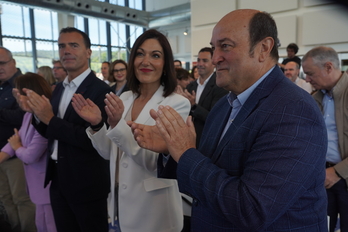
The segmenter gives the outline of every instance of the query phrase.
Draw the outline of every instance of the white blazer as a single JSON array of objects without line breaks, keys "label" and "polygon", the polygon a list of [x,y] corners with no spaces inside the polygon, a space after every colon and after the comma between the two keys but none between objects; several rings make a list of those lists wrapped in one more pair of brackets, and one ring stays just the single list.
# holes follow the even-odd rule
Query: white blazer
[{"label": "white blazer", "polygon": [[[124,107],[124,112],[122,118],[118,124],[112,129],[107,130],[105,125],[96,133],[92,135],[90,128],[86,130],[95,148],[104,159],[110,160],[111,190],[108,200],[108,211],[113,223],[115,216],[115,177],[116,169],[119,168],[119,191],[118,195],[119,219],[120,227],[122,232],[154,232],[167,231],[180,232],[183,226],[183,221],[182,202],[177,183],[175,179],[167,179],[157,178],[157,163],[158,153],[153,152],[139,147],[133,136],[130,128],[124,119],[126,114],[132,105],[137,95],[129,91],[123,93],[120,97],[123,101]],[[149,113],[150,109],[157,110],[159,105],[168,105],[173,108],[186,120],[190,110],[190,104],[188,100],[182,96],[174,93],[164,99],[163,95],[163,86],[160,86],[153,96],[144,107],[135,122],[148,125],[155,125],[155,121],[151,117]],[[119,148],[123,151],[119,162],[119,166],[115,167]]]}]

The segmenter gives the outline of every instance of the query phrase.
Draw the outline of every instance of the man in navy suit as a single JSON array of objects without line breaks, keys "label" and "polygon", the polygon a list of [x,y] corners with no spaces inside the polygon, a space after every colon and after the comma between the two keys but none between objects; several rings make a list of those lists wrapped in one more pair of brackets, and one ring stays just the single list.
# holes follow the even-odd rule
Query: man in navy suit
[{"label": "man in navy suit", "polygon": [[58,232],[99,231],[108,231],[107,212],[107,197],[109,190],[109,164],[96,151],[84,130],[91,125],[95,130],[102,126],[98,122],[90,124],[77,115],[71,104],[71,99],[74,93],[79,93],[95,102],[102,112],[103,118],[106,118],[104,99],[106,94],[111,91],[108,85],[96,77],[89,67],[88,62],[92,51],[89,37],[83,32],[75,28],[68,27],[61,30],[58,41],[60,59],[68,74],[64,81],[57,84],[50,101],[43,96],[39,96],[31,90],[26,91],[29,101],[30,110],[35,114],[36,120],[32,123],[40,133],[49,139],[48,147],[50,152],[47,165],[45,185],[51,181],[50,192],[51,203]]},{"label": "man in navy suit", "polygon": [[[156,120],[156,126],[150,128],[135,124],[131,125],[138,143],[143,147],[160,152],[169,153],[177,163],[176,172],[180,191],[193,197],[191,228],[192,231],[301,231],[327,231],[326,196],[324,185],[325,175],[324,163],[327,146],[327,136],[324,122],[316,104],[310,95],[287,79],[277,65],[278,58],[277,43],[277,30],[275,22],[269,14],[255,10],[235,10],[222,18],[214,28],[211,43],[214,50],[213,62],[216,66],[216,82],[218,86],[230,91],[229,95],[218,101],[208,116],[203,132],[199,149],[195,149],[195,130],[192,122],[189,118],[185,123],[171,107],[163,106],[156,112],[152,109],[151,114]],[[164,168],[170,168],[170,158]]]}]

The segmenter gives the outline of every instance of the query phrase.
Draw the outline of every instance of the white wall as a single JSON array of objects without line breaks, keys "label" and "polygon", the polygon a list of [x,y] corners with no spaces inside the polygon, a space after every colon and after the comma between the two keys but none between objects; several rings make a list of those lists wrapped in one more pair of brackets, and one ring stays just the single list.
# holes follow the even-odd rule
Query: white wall
[{"label": "white wall", "polygon": [[[348,10],[339,5],[334,4],[329,1],[321,0],[218,0],[191,0],[191,23],[189,26],[189,36],[185,37],[181,34],[186,29],[186,25],[172,29],[166,28],[167,35],[173,47],[175,58],[184,58],[188,61],[195,61],[198,52],[202,47],[209,46],[212,30],[215,25],[225,14],[236,9],[256,9],[269,12],[274,18],[277,24],[278,30],[278,34],[281,44],[279,51],[280,57],[286,57],[286,46],[290,43],[295,42],[299,47],[298,55],[302,56],[313,47],[321,45],[331,46],[339,53],[348,52]],[[185,0],[169,1],[157,0],[153,0],[147,6],[151,7],[156,10],[182,4],[188,2]]]}]

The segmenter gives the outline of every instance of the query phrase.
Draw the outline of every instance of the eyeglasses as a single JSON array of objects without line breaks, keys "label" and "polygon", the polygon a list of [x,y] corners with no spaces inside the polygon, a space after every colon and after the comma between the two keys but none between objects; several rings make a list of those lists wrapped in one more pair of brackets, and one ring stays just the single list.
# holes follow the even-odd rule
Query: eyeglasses
[{"label": "eyeglasses", "polygon": [[62,67],[53,67],[52,69],[54,70],[55,69],[65,69]]},{"label": "eyeglasses", "polygon": [[7,61],[0,61],[0,66],[4,66],[5,65],[11,61],[13,60],[11,59]]},{"label": "eyeglasses", "polygon": [[113,69],[113,71],[114,73],[123,72],[127,69],[125,68],[121,68],[123,69]]}]

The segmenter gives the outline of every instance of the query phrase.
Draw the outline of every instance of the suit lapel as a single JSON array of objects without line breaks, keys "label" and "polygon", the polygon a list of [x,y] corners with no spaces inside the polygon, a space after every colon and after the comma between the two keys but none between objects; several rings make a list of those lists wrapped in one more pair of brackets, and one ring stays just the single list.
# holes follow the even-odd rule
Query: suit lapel
[{"label": "suit lapel", "polygon": [[[208,95],[211,90],[215,85],[216,79],[216,74],[215,71],[204,88],[200,97],[198,104],[201,105],[202,105],[202,101],[204,100],[206,95]],[[197,91],[197,86],[196,89]]]},{"label": "suit lapel", "polygon": [[58,115],[59,104],[64,88],[62,82],[60,83],[58,83],[54,91],[54,92],[58,92],[52,95],[52,98],[51,103],[54,114],[54,115]]},{"label": "suit lapel", "polygon": [[[149,113],[151,109],[153,109],[157,110],[158,104],[159,106],[164,99],[163,95],[162,97],[164,87],[160,86],[149,101],[146,104],[135,121],[138,123],[142,124],[146,124],[147,120],[151,119],[150,113]],[[137,95],[133,93],[132,95],[125,99],[123,99],[123,103],[125,108],[123,113],[122,118],[125,118],[125,116],[129,110],[130,110],[133,105],[135,98],[136,100]]]},{"label": "suit lapel", "polygon": [[218,109],[217,110],[213,112],[218,112],[211,123],[209,132],[205,130],[203,131],[204,135],[204,140],[202,136],[202,138],[200,143],[199,150],[203,152],[206,156],[212,159],[217,152],[217,149],[219,149],[219,143],[221,135],[229,118],[231,111],[231,107],[228,102],[225,98],[225,103]]},{"label": "suit lapel", "polygon": [[[92,72],[83,80],[78,88],[75,93],[81,94],[84,98],[87,98],[86,93],[87,88],[90,84],[92,80],[92,78],[97,78],[92,75]],[[67,120],[71,113],[75,111],[74,110],[71,104],[71,100],[70,100],[64,115],[64,119]]]},{"label": "suit lapel", "polygon": [[153,109],[157,110],[158,107],[164,99],[163,95],[162,97],[164,87],[161,85],[151,98],[146,104],[136,120],[137,123],[146,124],[147,120],[148,120],[151,118],[150,113],[149,113],[151,109]]},{"label": "suit lapel", "polygon": [[213,163],[217,161],[220,156],[223,149],[234,137],[241,126],[249,116],[251,114],[256,110],[261,101],[265,98],[272,92],[275,87],[282,79],[282,74],[279,68],[275,67],[273,71],[261,82],[251,94],[240,110],[238,114],[229,128],[226,132],[219,145],[216,149],[212,158]]}]

